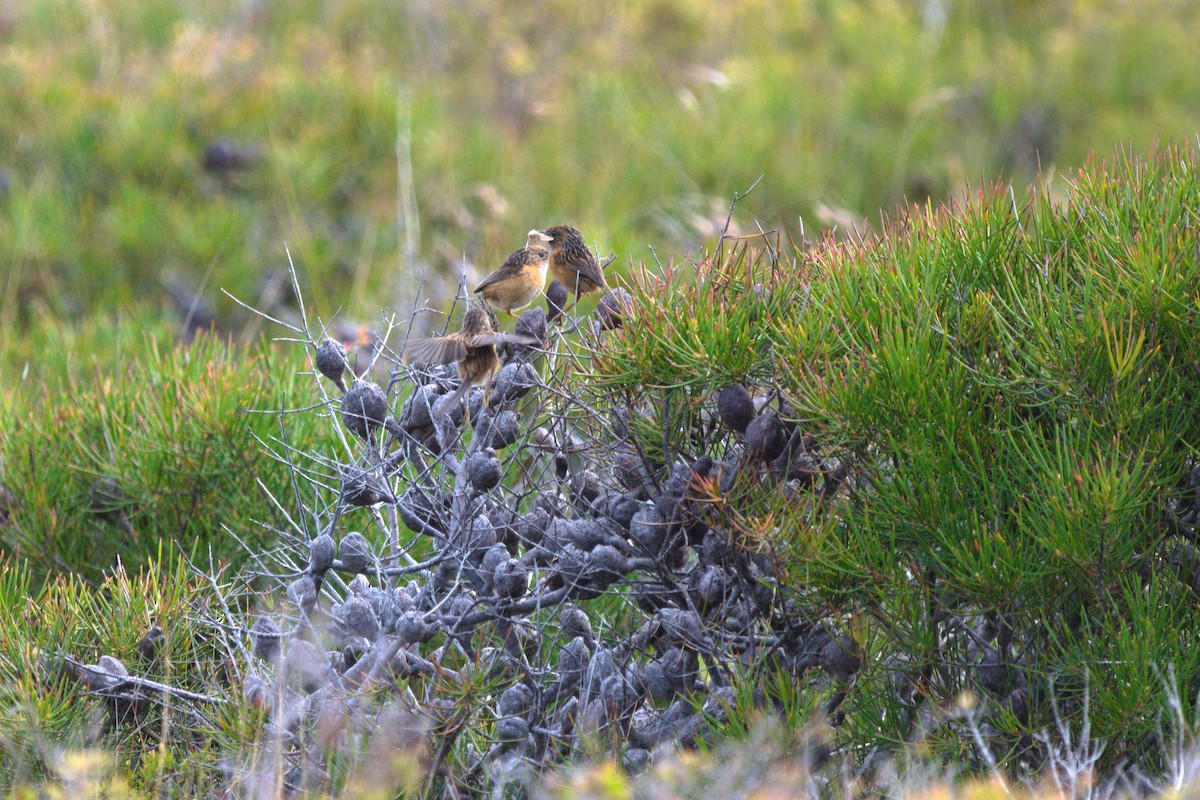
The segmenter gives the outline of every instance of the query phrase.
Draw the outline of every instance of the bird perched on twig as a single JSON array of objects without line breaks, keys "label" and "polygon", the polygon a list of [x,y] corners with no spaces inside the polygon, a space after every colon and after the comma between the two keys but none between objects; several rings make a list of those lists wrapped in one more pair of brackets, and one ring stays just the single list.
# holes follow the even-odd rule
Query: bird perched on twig
[{"label": "bird perched on twig", "polygon": [[[466,311],[461,331],[449,335],[413,340],[405,350],[405,360],[411,362],[444,364],[456,362],[460,383],[445,405],[446,413],[450,412],[472,387],[479,384],[485,384],[484,408],[490,393],[492,379],[501,366],[497,345],[507,342],[525,345],[537,344],[538,340],[531,336],[497,333],[494,317],[489,309],[473,306]],[[465,421],[469,424],[469,403]]]},{"label": "bird perched on twig", "polygon": [[510,316],[517,316],[514,312],[532,303],[545,284],[550,252],[548,246],[551,237],[541,231],[533,230],[528,233],[528,240],[525,246],[509,255],[503,265],[483,279],[474,289],[474,293],[480,294],[489,305],[507,311]]},{"label": "bird perched on twig", "polygon": [[558,225],[541,231],[549,240],[549,266],[552,273],[573,295],[575,303],[582,294],[609,289],[598,260],[588,247],[580,231],[572,226]]}]

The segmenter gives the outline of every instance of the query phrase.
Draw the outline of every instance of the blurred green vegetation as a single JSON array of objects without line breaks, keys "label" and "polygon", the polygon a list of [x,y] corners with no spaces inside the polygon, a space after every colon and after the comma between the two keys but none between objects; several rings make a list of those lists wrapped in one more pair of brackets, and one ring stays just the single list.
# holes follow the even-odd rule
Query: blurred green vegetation
[{"label": "blurred green vegetation", "polygon": [[[0,229],[0,339],[12,343],[33,316],[69,317],[141,303],[169,310],[167,287],[200,295],[229,331],[243,320],[219,288],[251,302],[263,298],[289,247],[318,307],[369,316],[385,305],[411,302],[421,264],[433,275],[456,276],[464,259],[477,277],[519,245],[528,228],[571,220],[602,250],[641,257],[650,243],[661,252],[691,252],[721,227],[730,195],[766,175],[739,218],[788,232],[871,223],[897,203],[955,195],[969,182],[1008,178],[1022,185],[1041,167],[1081,164],[1088,150],[1121,141],[1143,151],[1161,137],[1183,140],[1200,130],[1199,7],[1192,3],[1061,0],[1054,2],[694,2],[647,0],[618,4],[481,2],[423,3],[216,0],[210,3],[31,0],[0,8]],[[22,366],[7,345],[0,364]]]}]

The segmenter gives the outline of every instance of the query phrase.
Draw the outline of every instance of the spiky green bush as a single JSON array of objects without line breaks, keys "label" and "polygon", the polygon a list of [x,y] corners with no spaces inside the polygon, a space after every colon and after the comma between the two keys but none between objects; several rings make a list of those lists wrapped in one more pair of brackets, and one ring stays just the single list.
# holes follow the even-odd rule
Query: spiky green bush
[{"label": "spiky green bush", "polygon": [[[174,687],[199,687],[219,665],[221,653],[192,617],[204,607],[198,594],[211,588],[189,576],[183,560],[157,561],[133,575],[118,569],[99,589],[69,575],[38,584],[28,568],[7,557],[0,567],[0,691],[4,697],[0,717],[0,744],[6,756],[0,761],[0,785],[7,789],[17,784],[52,778],[70,791],[81,763],[71,754],[84,749],[96,750],[98,760],[127,779],[150,786],[168,768],[174,781],[182,780],[187,769],[205,759],[193,757],[184,763],[187,742],[197,743],[194,713],[219,714],[217,706],[179,702],[166,713],[149,690],[143,703],[112,703],[91,696],[76,666],[96,662],[102,654],[117,657],[137,675]],[[156,647],[138,653],[138,642],[156,626],[162,631]],[[172,747],[159,750],[159,743],[170,743]]]},{"label": "spiky green bush", "polygon": [[[266,349],[235,346],[215,336],[201,336],[189,346],[160,344],[165,328],[152,324],[142,332],[135,323],[107,342],[96,365],[84,365],[93,342],[89,326],[54,325],[36,336],[45,355],[25,369],[25,376],[3,396],[4,413],[0,423],[0,484],[6,492],[0,524],[0,547],[27,560],[38,577],[60,570],[95,580],[119,561],[132,569],[155,555],[164,544],[201,560],[245,559],[245,544],[255,548],[268,540],[259,524],[276,518],[266,495],[290,492],[291,477],[285,465],[271,458],[257,440],[268,441],[281,435],[280,419],[270,411],[298,401],[297,369]],[[288,445],[311,448],[318,437],[312,421],[299,420],[287,426]]]},{"label": "spiky green bush", "polygon": [[948,757],[983,764],[981,750],[957,711],[965,696],[990,748],[1006,763],[1035,763],[1046,754],[1031,736],[1059,717],[1109,743],[1103,763],[1133,762],[1155,768],[1164,756],[1153,740],[1174,671],[1188,715],[1200,677],[1196,507],[1200,341],[1199,158],[1196,149],[1168,147],[1144,159],[1124,154],[1092,162],[1061,187],[1043,186],[1022,200],[1011,190],[991,189],[954,208],[913,208],[878,237],[779,254],[772,241],[720,252],[710,261],[640,278],[637,318],[597,354],[594,384],[650,408],[633,431],[657,459],[736,456],[742,445],[708,425],[711,391],[739,379],[811,437],[807,450],[823,466],[811,493],[775,483],[740,482],[711,501],[751,541],[770,541],[787,551],[778,567],[802,604],[866,655],[862,669],[835,704],[840,742],[865,751],[920,739]]}]

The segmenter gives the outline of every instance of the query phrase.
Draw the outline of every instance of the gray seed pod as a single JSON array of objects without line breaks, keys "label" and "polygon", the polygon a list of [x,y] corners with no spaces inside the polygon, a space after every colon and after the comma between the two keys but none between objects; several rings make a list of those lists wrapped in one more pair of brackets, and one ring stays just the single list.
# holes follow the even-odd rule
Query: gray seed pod
[{"label": "gray seed pod", "polygon": [[271,696],[270,688],[262,679],[255,675],[248,674],[243,684],[243,696],[251,708],[261,708],[265,706],[269,707]]},{"label": "gray seed pod", "polygon": [[553,562],[561,549],[556,544],[553,540],[547,539],[542,543],[527,549],[521,560],[527,565],[543,567],[547,566]]},{"label": "gray seed pod", "polygon": [[776,459],[782,452],[787,442],[787,438],[782,421],[774,411],[767,411],[755,417],[748,426],[745,433],[745,444],[747,458],[768,461]]},{"label": "gray seed pod", "polygon": [[309,613],[316,606],[317,598],[317,588],[313,578],[305,573],[289,584],[287,592],[289,600],[299,608]]},{"label": "gray seed pod", "polygon": [[561,543],[569,543],[574,545],[582,551],[589,551],[598,545],[608,541],[609,535],[602,525],[593,520],[568,520],[560,518],[552,521],[547,530],[547,536],[553,536],[555,540]]},{"label": "gray seed pod", "polygon": [[570,294],[567,288],[556,278],[545,291],[547,306],[547,322],[552,323],[561,317],[569,303]]},{"label": "gray seed pod", "polygon": [[693,711],[692,704],[686,699],[681,698],[673,703],[661,712],[661,720],[664,726],[671,728],[675,727],[679,723],[692,717]]},{"label": "gray seed pod", "polygon": [[402,409],[400,422],[401,426],[405,431],[412,432],[432,427],[434,423],[432,414],[434,406],[441,393],[437,383],[429,383],[414,390],[407,399]]},{"label": "gray seed pod", "polygon": [[1007,689],[1009,684],[1009,672],[1008,665],[997,650],[989,647],[983,654],[977,669],[977,673],[980,684],[991,693],[999,695]]},{"label": "gray seed pod", "polygon": [[369,507],[381,504],[394,505],[398,501],[385,481],[373,472],[362,470],[356,467],[340,468],[340,499],[351,506],[360,507]]},{"label": "gray seed pod", "polygon": [[855,674],[861,667],[862,659],[857,646],[849,636],[844,634],[830,640],[823,648],[820,655],[820,666],[832,677],[838,680],[847,680]]},{"label": "gray seed pod", "polygon": [[559,652],[556,665],[556,669],[564,686],[573,688],[581,679],[591,656],[589,649],[581,637],[576,637],[567,643]]},{"label": "gray seed pod", "polygon": [[484,391],[481,389],[473,389],[468,393],[469,400],[470,414],[469,416],[470,424],[474,430],[480,431],[480,421],[486,417],[484,403]]},{"label": "gray seed pod", "polygon": [[284,670],[286,683],[296,691],[307,693],[315,692],[327,683],[330,676],[330,669],[325,653],[309,642],[294,638],[289,644],[284,659]]},{"label": "gray seed pod", "polygon": [[671,589],[662,583],[646,580],[634,583],[634,599],[639,608],[647,614],[654,614],[666,607],[668,603],[676,601]]},{"label": "gray seed pod", "polygon": [[[783,480],[795,480],[803,487],[812,487],[823,474],[823,467],[819,460],[808,454],[794,450],[789,447],[776,459],[771,468],[772,474]],[[797,430],[793,435],[793,439],[801,435]]]},{"label": "gray seed pod", "polygon": [[493,576],[498,566],[503,563],[509,560],[510,556],[507,548],[503,544],[497,543],[488,548],[484,553],[479,564],[479,571],[486,585],[491,585]]},{"label": "gray seed pod", "polygon": [[416,610],[411,610],[405,612],[398,617],[396,624],[396,634],[401,641],[410,644],[420,644],[429,641],[437,632],[436,627],[426,622],[422,613]]},{"label": "gray seed pod", "polygon": [[613,458],[613,466],[614,474],[622,486],[639,497],[647,497],[649,488],[653,485],[653,481],[642,456],[634,449],[627,445],[621,444],[615,448]]},{"label": "gray seed pod", "polygon": [[485,493],[499,484],[502,477],[502,467],[494,451],[487,449],[470,454],[464,463],[467,478],[474,490],[478,493]]},{"label": "gray seed pod", "polygon": [[397,505],[397,510],[403,522],[413,533],[428,534],[428,528],[443,532],[447,529],[447,522],[443,515],[445,507],[440,497],[434,498],[413,488],[409,488],[402,496]]},{"label": "gray seed pod", "polygon": [[678,648],[671,648],[665,652],[659,660],[662,667],[664,676],[670,683],[675,692],[682,694],[690,691],[698,674],[698,659],[695,651]]},{"label": "gray seed pod", "polygon": [[664,554],[672,548],[672,544],[678,525],[665,521],[656,508],[652,507],[645,507],[638,511],[631,520],[630,529],[630,538],[636,544],[647,554],[654,558]]},{"label": "gray seed pod", "polygon": [[309,572],[315,575],[323,575],[332,565],[335,555],[336,548],[332,538],[327,534],[322,534],[312,541],[310,545],[310,553]]},{"label": "gray seed pod", "polygon": [[372,641],[378,637],[380,628],[377,616],[375,612],[367,601],[360,597],[355,596],[349,599],[334,610],[334,616],[348,632]]},{"label": "gray seed pod", "polygon": [[559,613],[559,621],[561,633],[565,638],[570,639],[581,637],[584,643],[590,648],[594,643],[594,635],[589,618],[585,612],[573,603],[567,603],[562,606]]},{"label": "gray seed pod", "polygon": [[447,620],[456,622],[473,611],[475,604],[475,599],[460,588],[458,593],[451,597],[447,602],[444,608],[444,615]]},{"label": "gray seed pod", "polygon": [[384,618],[395,614],[395,605],[391,594],[385,590],[374,586],[370,586],[362,594],[363,599],[368,603],[380,622],[381,627],[385,626]]},{"label": "gray seed pod", "polygon": [[507,653],[516,658],[523,658],[529,661],[536,659],[541,648],[542,634],[540,628],[528,620],[517,619],[499,623],[497,627],[505,649]]},{"label": "gray seed pod", "polygon": [[125,665],[119,660],[114,657],[106,655],[102,655],[99,660],[98,667],[112,676],[118,678],[128,677],[129,672]]},{"label": "gray seed pod", "polygon": [[661,714],[657,709],[646,707],[641,707],[632,714],[628,736],[628,741],[631,748],[642,748],[653,749],[659,742],[662,723]]},{"label": "gray seed pod", "polygon": [[321,374],[336,385],[344,392],[346,388],[343,379],[343,374],[346,368],[345,350],[342,344],[330,338],[326,338],[317,348],[315,359],[315,365]]},{"label": "gray seed pod", "polygon": [[135,646],[136,651],[144,661],[153,661],[162,646],[164,638],[164,633],[162,629],[159,625],[152,625]]},{"label": "gray seed pod", "polygon": [[497,704],[497,714],[502,717],[510,717],[523,716],[534,707],[535,696],[533,690],[526,685],[518,683],[511,686],[502,693]]},{"label": "gray seed pod", "polygon": [[628,774],[635,776],[642,774],[651,764],[651,753],[646,749],[638,747],[630,747],[625,752],[622,759],[622,765]]},{"label": "gray seed pod", "polygon": [[508,447],[517,442],[521,435],[520,417],[516,411],[510,409],[503,411],[491,418],[489,437],[487,443],[488,447],[497,450]]},{"label": "gray seed pod", "polygon": [[381,388],[373,382],[355,379],[342,399],[341,412],[343,422],[353,434],[364,440],[370,440],[376,430],[384,424],[388,410],[386,396]]},{"label": "gray seed pod", "polygon": [[371,641],[364,637],[358,636],[346,636],[341,650],[342,662],[341,667],[333,665],[334,670],[340,673],[360,660],[371,648]]},{"label": "gray seed pod", "polygon": [[520,717],[508,717],[497,720],[495,727],[495,736],[498,741],[510,745],[523,743],[529,738],[529,726],[527,721]]},{"label": "gray seed pod", "polygon": [[609,709],[597,695],[582,705],[582,709],[577,716],[577,726],[582,734],[590,736],[596,736],[610,720]]},{"label": "gray seed pod", "polygon": [[604,544],[594,548],[590,554],[591,576],[592,580],[602,585],[607,586],[623,577],[629,570],[629,561],[615,548],[610,545]]},{"label": "gray seed pod", "polygon": [[563,585],[574,586],[579,583],[588,566],[584,553],[573,545],[567,543],[558,552],[552,564],[552,572],[556,575]]},{"label": "gray seed pod", "polygon": [[665,608],[658,612],[657,619],[660,626],[660,632],[664,640],[670,643],[694,647],[705,641],[704,627],[700,616],[695,612],[690,610],[670,608]]},{"label": "gray seed pod", "polygon": [[738,476],[739,464],[737,459],[732,456],[719,462],[716,468],[719,488],[722,494],[730,494]]},{"label": "gray seed pod", "polygon": [[[666,675],[662,663],[656,659],[646,663],[643,672],[644,689],[653,702],[660,703],[672,699],[675,693],[675,687],[673,683]],[[654,746],[652,743],[645,746]]]},{"label": "gray seed pod", "polygon": [[[327,650],[326,655],[327,662],[330,668],[331,672],[337,675],[344,674],[353,661],[348,660],[347,653],[349,651],[345,648]],[[322,706],[321,701],[317,698],[313,698],[313,706],[310,707],[310,714],[313,711],[319,711]]]},{"label": "gray seed pod", "polygon": [[731,686],[719,686],[710,689],[709,696],[703,706],[703,710],[706,715],[719,723],[724,723],[729,719],[729,711],[736,708],[736,694]]},{"label": "gray seed pod", "polygon": [[421,592],[415,581],[412,581],[404,586],[395,588],[392,593],[397,615],[419,606]]},{"label": "gray seed pod", "polygon": [[552,520],[551,515],[543,508],[535,507],[514,522],[517,540],[527,547],[537,545],[542,541],[544,534]]},{"label": "gray seed pod", "polygon": [[342,538],[339,550],[340,559],[343,570],[352,573],[360,573],[366,570],[370,562],[371,554],[370,545],[360,532],[351,532]]},{"label": "gray seed pod", "polygon": [[[538,307],[533,307],[523,312],[518,319],[514,326],[514,333],[519,336],[529,336],[541,342],[546,342],[547,326],[546,311]],[[524,349],[526,345],[518,345],[519,348]]]},{"label": "gray seed pod", "polygon": [[574,496],[578,497],[585,503],[590,504],[600,497],[603,488],[597,475],[594,471],[589,469],[575,475],[571,482],[571,490]]},{"label": "gray seed pod", "polygon": [[633,516],[642,508],[642,504],[632,495],[625,493],[617,493],[609,496],[605,513],[607,517],[628,532]]},{"label": "gray seed pod", "polygon": [[606,648],[598,648],[589,661],[587,669],[587,684],[590,693],[594,696],[599,692],[601,684],[606,679],[619,673],[611,651]]},{"label": "gray seed pod", "polygon": [[280,650],[281,634],[279,627],[275,621],[269,617],[260,616],[255,619],[250,631],[253,644],[253,651],[256,656],[268,662],[273,662]]},{"label": "gray seed pod", "polygon": [[571,737],[576,729],[576,723],[580,709],[580,704],[577,697],[570,697],[555,710],[550,719],[550,728],[558,732],[559,736],[563,738]]},{"label": "gray seed pod", "polygon": [[1028,699],[1028,692],[1023,688],[1018,688],[1009,694],[1001,703],[1001,707],[1012,714],[1017,720],[1023,723],[1028,721],[1029,704]]},{"label": "gray seed pod", "polygon": [[702,563],[717,566],[721,566],[734,563],[737,557],[738,550],[727,541],[723,533],[710,529],[705,535],[702,544],[700,554]]},{"label": "gray seed pod", "polygon": [[452,394],[440,396],[434,404],[432,413],[433,419],[447,419],[452,426],[457,426],[462,423],[467,406],[461,399],[455,399]]},{"label": "gray seed pod", "polygon": [[121,678],[109,675],[107,669],[99,664],[86,664],[78,675],[90,691],[97,692],[103,692],[112,690],[120,683]]},{"label": "gray seed pod", "polygon": [[634,706],[641,699],[635,689],[629,684],[624,675],[618,673],[608,676],[602,681],[600,689],[600,698],[607,708],[616,712],[616,716],[622,716]]},{"label": "gray seed pod", "polygon": [[492,402],[497,408],[503,408],[515,402],[523,397],[540,382],[536,368],[525,362],[512,362],[501,368],[493,383]]},{"label": "gray seed pod", "polygon": [[510,558],[496,567],[493,578],[493,584],[497,596],[512,599],[523,597],[528,592],[528,570],[520,560]]},{"label": "gray seed pod", "polygon": [[594,314],[601,330],[609,330],[622,326],[624,317],[633,308],[633,297],[629,292],[621,288],[615,288],[601,298],[595,309]]},{"label": "gray seed pod", "polygon": [[732,431],[743,434],[754,417],[755,411],[753,400],[745,387],[738,383],[726,387],[718,393],[717,402],[718,414],[723,424]]},{"label": "gray seed pod", "polygon": [[481,514],[476,517],[464,520],[463,526],[455,530],[448,540],[434,540],[434,550],[439,555],[460,559],[465,556],[476,564],[486,550],[497,543],[495,531],[486,515]]},{"label": "gray seed pod", "polygon": [[728,577],[724,570],[715,566],[708,566],[701,575],[696,585],[696,598],[698,607],[702,610],[716,609],[724,600],[728,583]]}]

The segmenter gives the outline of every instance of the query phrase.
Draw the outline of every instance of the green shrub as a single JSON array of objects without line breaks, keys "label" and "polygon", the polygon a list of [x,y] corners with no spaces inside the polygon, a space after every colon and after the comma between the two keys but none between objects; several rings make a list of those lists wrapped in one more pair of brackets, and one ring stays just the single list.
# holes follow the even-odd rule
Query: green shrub
[{"label": "green shrub", "polygon": [[913,209],[881,236],[775,256],[771,241],[726,251],[696,267],[677,265],[659,281],[647,272],[639,281],[638,319],[597,353],[593,381],[601,392],[621,392],[652,411],[636,433],[645,449],[668,457],[744,458],[739,441],[710,426],[710,392],[737,379],[803,431],[814,471],[791,483],[740,481],[711,504],[748,542],[765,541],[784,549],[778,567],[799,603],[865,653],[864,666],[836,708],[839,741],[864,751],[923,739],[949,757],[983,758],[954,709],[965,695],[995,752],[1012,762],[1046,757],[1031,734],[1053,724],[1056,713],[1076,727],[1089,715],[1092,736],[1108,743],[1103,762],[1160,767],[1164,753],[1152,743],[1170,692],[1176,688],[1189,715],[1200,676],[1197,529],[1200,362],[1197,150],[1166,147],[1145,160],[1120,153],[1109,162],[1093,161],[1058,193],[1045,186],[1020,203],[1011,191],[992,189],[953,209]]},{"label": "green shrub", "polygon": [[[64,570],[94,580],[119,561],[132,569],[157,553],[163,542],[206,562],[210,555],[223,560],[245,558],[243,543],[256,548],[270,539],[258,523],[276,519],[264,489],[276,495],[291,493],[291,478],[285,466],[272,459],[259,443],[280,436],[280,419],[268,411],[301,402],[296,369],[266,349],[234,346],[215,336],[201,335],[189,346],[160,345],[165,328],[151,323],[144,335],[136,327],[97,323],[101,331],[123,330],[102,347],[93,335],[96,328],[52,325],[34,338],[46,356],[29,364],[26,377],[4,396],[5,413],[0,421],[0,483],[10,494],[6,518],[0,521],[0,547],[29,561],[36,576]],[[311,446],[316,435],[313,423],[299,420],[286,429],[292,445]],[[98,352],[103,363],[86,368],[78,362],[89,352]]]},{"label": "green shrub", "polygon": [[[68,790],[103,764],[110,765],[97,773],[115,772],[123,782],[152,786],[170,768],[172,784],[197,787],[186,771],[205,762],[210,771],[215,755],[188,751],[211,734],[190,715],[212,713],[214,707],[180,701],[166,711],[149,690],[143,703],[115,703],[91,694],[77,667],[110,655],[120,660],[137,676],[177,688],[201,687],[218,668],[224,655],[194,617],[206,607],[201,594],[212,587],[191,577],[182,559],[150,562],[134,576],[118,570],[99,587],[90,587],[76,577],[61,576],[37,585],[28,568],[9,559],[0,564],[0,693],[4,696],[0,716],[0,744],[6,756],[0,761],[0,788],[51,778]],[[140,641],[157,625],[161,633],[154,648],[138,649]],[[93,757],[82,762],[75,752],[93,750]]]}]

